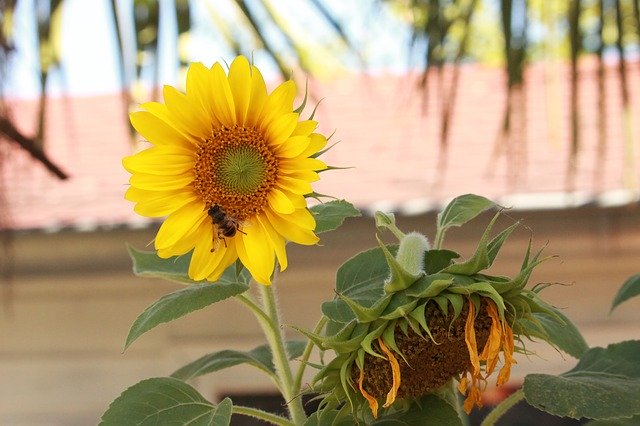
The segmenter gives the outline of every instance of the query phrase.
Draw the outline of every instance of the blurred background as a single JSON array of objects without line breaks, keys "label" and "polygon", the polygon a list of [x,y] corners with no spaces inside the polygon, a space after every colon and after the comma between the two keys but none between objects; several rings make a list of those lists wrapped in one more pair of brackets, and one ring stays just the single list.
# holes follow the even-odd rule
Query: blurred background
[{"label": "blurred background", "polygon": [[[230,300],[148,333],[123,354],[122,349],[130,324],[145,307],[166,293],[177,289],[176,284],[133,277],[125,242],[142,249],[152,241],[159,222],[136,216],[123,197],[129,177],[121,166],[121,158],[135,151],[141,139],[129,125],[127,115],[143,102],[160,99],[163,83],[183,88],[187,63],[227,61],[243,53],[262,69],[271,89],[285,78],[298,81],[301,101],[306,84],[322,131],[339,143],[323,157],[330,165],[352,167],[324,174],[314,190],[351,201],[366,214],[323,238],[319,247],[291,247],[290,266],[278,283],[285,322],[311,328],[320,314],[320,302],[332,298],[335,269],[353,254],[376,245],[373,211],[395,212],[402,228],[433,235],[436,213],[450,198],[473,191],[511,208],[502,225],[521,218],[525,226],[513,236],[493,270],[504,275],[518,270],[532,228],[534,244],[559,257],[542,265],[532,280],[563,284],[548,289],[546,298],[574,320],[592,347],[640,336],[640,310],[633,300],[608,315],[612,297],[626,278],[640,271],[640,217],[638,203],[640,176],[640,5],[636,0],[190,0],[0,0],[0,425],[95,425],[114,397],[143,378],[166,375],[206,353],[228,348],[248,350],[263,342],[257,325]],[[194,383],[204,396],[214,401],[227,395],[274,407],[272,385],[247,367],[235,367]],[[547,347],[531,343],[538,356],[520,357],[507,391],[486,390],[488,404],[498,401],[530,372],[558,373],[570,369],[576,361]],[[447,245],[470,256],[488,217],[463,229],[449,232]],[[507,420],[504,424],[543,424],[529,412]],[[580,422],[546,418],[544,424],[574,424]]]}]

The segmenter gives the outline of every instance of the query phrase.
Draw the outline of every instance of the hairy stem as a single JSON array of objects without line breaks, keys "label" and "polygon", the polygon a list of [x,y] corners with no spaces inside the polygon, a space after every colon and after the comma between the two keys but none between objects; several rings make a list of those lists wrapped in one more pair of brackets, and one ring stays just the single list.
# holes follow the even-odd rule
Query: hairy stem
[{"label": "hairy stem", "polygon": [[[296,373],[294,381],[293,390],[296,394],[300,393],[304,372],[306,368],[307,362],[314,346],[314,344],[310,338],[306,345],[303,353],[301,359],[300,358],[301,363]],[[327,322],[327,318],[323,315],[312,332],[318,335]]]},{"label": "hairy stem", "polygon": [[267,328],[263,323],[263,330],[272,352],[274,364],[278,375],[282,384],[282,393],[288,408],[292,420],[294,424],[303,424],[306,418],[302,404],[301,398],[294,389],[294,382],[288,355],[281,330],[281,326],[275,294],[272,286],[259,285],[263,303],[264,311],[269,318],[269,325]]},{"label": "hairy stem", "polygon": [[289,420],[285,418],[279,416],[272,413],[250,407],[243,406],[233,405],[233,413],[236,414],[243,415],[269,422],[275,425],[284,426],[294,426],[295,424]]}]

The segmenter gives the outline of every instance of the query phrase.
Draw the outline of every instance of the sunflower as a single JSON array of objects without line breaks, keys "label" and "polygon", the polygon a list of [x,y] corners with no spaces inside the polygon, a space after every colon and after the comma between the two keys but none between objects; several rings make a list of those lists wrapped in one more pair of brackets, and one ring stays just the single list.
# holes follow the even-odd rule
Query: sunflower
[{"label": "sunflower", "polygon": [[151,102],[140,105],[142,110],[130,114],[131,124],[152,146],[123,160],[124,167],[132,174],[125,198],[135,203],[134,211],[146,217],[166,217],[154,240],[158,256],[165,258],[192,253],[188,274],[192,280],[216,281],[230,264],[239,259],[258,283],[270,285],[276,259],[282,270],[287,268],[286,241],[312,246],[319,240],[314,231],[316,223],[306,204],[305,196],[312,193],[311,183],[319,179],[318,172],[328,167],[316,157],[328,142],[324,136],[315,132],[317,121],[302,120],[292,107],[297,89],[293,81],[285,81],[269,94],[260,71],[243,56],[238,56],[230,65],[228,75],[218,62],[209,69],[199,62],[191,64],[187,73],[186,94],[166,85],[163,91],[164,103]]},{"label": "sunflower", "polygon": [[[466,261],[455,262],[460,256],[451,250],[431,249],[425,236],[417,233],[403,234],[392,224],[388,226],[399,239],[399,246],[387,246],[379,241],[380,247],[362,253],[347,261],[338,272],[337,299],[324,303],[322,309],[328,321],[323,335],[302,331],[323,350],[333,350],[337,356],[322,368],[315,378],[315,391],[324,395],[321,410],[336,410],[348,402],[356,418],[367,422],[377,417],[382,407],[392,413],[407,407],[406,403],[432,393],[448,392],[456,381],[458,391],[465,396],[464,409],[469,414],[474,406],[482,406],[482,391],[500,363],[495,385],[504,385],[509,379],[515,352],[526,352],[522,342],[524,337],[551,340],[544,323],[564,323],[555,309],[537,295],[544,285],[526,290],[525,286],[533,269],[545,259],[540,259],[540,251],[532,257],[528,248],[520,272],[513,278],[490,275],[483,271],[491,266],[503,243],[517,224],[511,226],[489,241],[490,232],[498,214],[487,228],[474,255]],[[369,273],[362,272],[366,265],[373,269]]]}]

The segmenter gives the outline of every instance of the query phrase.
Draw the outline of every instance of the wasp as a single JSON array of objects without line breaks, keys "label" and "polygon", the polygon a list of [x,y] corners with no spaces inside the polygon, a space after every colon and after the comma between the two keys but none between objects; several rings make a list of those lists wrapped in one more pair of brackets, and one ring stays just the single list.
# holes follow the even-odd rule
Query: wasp
[{"label": "wasp", "polygon": [[216,203],[209,208],[207,213],[210,216],[215,229],[213,235],[213,245],[211,252],[215,251],[217,240],[223,239],[222,240],[227,248],[226,238],[231,238],[235,236],[238,231],[245,235],[247,234],[240,229],[240,221],[226,214],[225,210]]}]

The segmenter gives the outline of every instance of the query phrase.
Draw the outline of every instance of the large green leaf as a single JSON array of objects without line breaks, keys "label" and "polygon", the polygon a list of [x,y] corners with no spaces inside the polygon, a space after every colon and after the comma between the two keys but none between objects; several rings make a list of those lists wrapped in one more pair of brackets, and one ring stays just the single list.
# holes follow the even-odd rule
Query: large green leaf
[{"label": "large green leaf", "polygon": [[597,420],[587,423],[587,426],[636,426],[640,425],[640,415],[638,415],[628,418],[619,419],[601,420]]},{"label": "large green leaf", "polygon": [[315,233],[317,234],[334,230],[341,226],[345,219],[349,217],[357,217],[361,216],[361,212],[351,204],[344,200],[334,200],[332,201],[316,205],[310,208],[310,210],[314,216],[316,221],[316,226]]},{"label": "large green leaf", "polygon": [[432,394],[428,394],[409,406],[408,410],[380,416],[377,420],[371,423],[372,426],[403,426],[426,425],[441,425],[454,426],[463,424],[455,408],[442,398]]},{"label": "large green leaf", "polygon": [[476,217],[483,212],[489,209],[498,206],[494,202],[484,197],[472,194],[465,194],[454,199],[447,205],[443,211],[438,214],[437,219],[437,225],[436,244],[441,244],[444,234],[448,228],[460,226],[468,222]]},{"label": "large green leaf", "polygon": [[640,295],[640,274],[636,274],[628,279],[619,290],[614,298],[612,303],[611,310],[612,311],[620,304],[625,301],[633,297]]},{"label": "large green leaf", "polygon": [[540,374],[528,375],[525,379],[523,388],[527,402],[536,407],[553,415],[576,418],[584,417],[599,420],[623,418],[640,414],[640,341],[627,341],[610,345],[606,348],[593,348],[585,353],[575,368],[559,376]]},{"label": "large green leaf", "polygon": [[[207,374],[244,363],[252,365],[272,375],[276,374],[271,352],[269,345],[262,345],[247,352],[232,350],[225,350],[208,354],[186,365],[173,373],[171,376],[185,381]],[[288,341],[286,344],[290,360],[301,356],[306,345],[306,341]]]},{"label": "large green leaf", "polygon": [[133,324],[126,339],[125,349],[141,335],[160,324],[168,322],[181,317],[187,314],[228,298],[243,293],[249,289],[249,277],[246,271],[236,275],[236,268],[233,264],[224,273],[216,283],[195,284],[164,296],[145,309],[143,313],[139,315]]},{"label": "large green leaf", "polygon": [[178,379],[165,377],[144,380],[127,389],[115,400],[111,404],[108,409],[103,415],[100,425],[105,426],[126,426],[131,425],[142,426],[165,425],[220,426],[229,425],[232,412],[232,405],[231,400],[227,398],[216,405],[209,402],[191,386]]},{"label": "large green leaf", "polygon": [[133,273],[139,276],[161,278],[178,282],[192,284],[196,282],[189,278],[188,273],[189,264],[191,259],[191,253],[181,256],[165,259],[158,257],[155,251],[142,251],[129,246],[128,250],[133,262]]},{"label": "large green leaf", "polygon": [[[521,320],[520,323],[524,328],[524,330],[529,336],[542,338],[569,355],[575,358],[579,358],[589,349],[588,345],[578,329],[561,311],[550,306],[545,307],[551,310],[564,322],[560,323],[556,318],[548,314],[540,312],[535,312],[531,315],[537,320],[537,324],[527,320]],[[540,325],[543,330],[539,330]]]},{"label": "large green leaf", "polygon": [[[384,297],[384,284],[390,273],[385,255],[381,248],[377,247],[360,253],[345,262],[338,270],[336,276],[336,292],[367,308],[372,307]],[[354,313],[344,300],[336,299],[322,304],[322,312],[331,319],[345,324],[356,317]],[[394,255],[397,250],[397,246],[389,246],[388,248]]]}]

